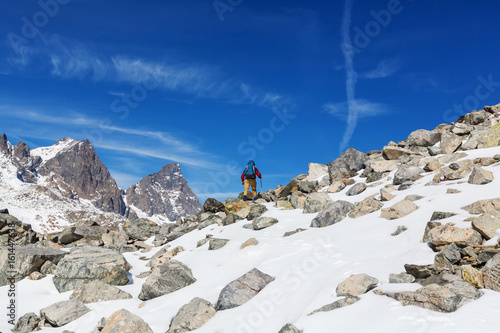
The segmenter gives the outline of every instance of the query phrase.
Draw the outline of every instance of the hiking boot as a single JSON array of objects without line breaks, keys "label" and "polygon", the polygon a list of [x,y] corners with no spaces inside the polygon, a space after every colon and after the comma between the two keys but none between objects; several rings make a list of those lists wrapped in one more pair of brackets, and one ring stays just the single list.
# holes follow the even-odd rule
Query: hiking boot
[{"label": "hiking boot", "polygon": [[258,198],[255,198],[251,201],[255,203],[257,199]]},{"label": "hiking boot", "polygon": [[247,200],[247,196],[245,194],[242,199],[245,201]]}]

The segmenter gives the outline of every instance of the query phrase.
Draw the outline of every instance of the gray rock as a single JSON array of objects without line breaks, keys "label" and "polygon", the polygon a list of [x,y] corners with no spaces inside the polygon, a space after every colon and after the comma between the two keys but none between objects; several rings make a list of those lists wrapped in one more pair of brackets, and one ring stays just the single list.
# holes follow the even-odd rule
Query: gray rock
[{"label": "gray rock", "polygon": [[209,241],[209,246],[208,250],[216,250],[221,248],[225,246],[229,241],[228,239],[222,239],[214,238],[210,238]]},{"label": "gray rock", "polygon": [[159,233],[160,227],[154,222],[147,219],[143,218],[129,221],[122,227],[125,232],[131,239],[144,241],[155,235]]},{"label": "gray rock", "polygon": [[440,147],[443,153],[446,154],[450,154],[458,150],[460,147],[462,143],[462,137],[448,131],[445,131],[441,136],[441,140]]},{"label": "gray rock", "polygon": [[477,231],[487,240],[491,239],[491,238],[495,237],[497,230],[500,229],[500,212],[496,211],[490,211],[492,212],[484,213],[479,217],[472,219],[472,225],[473,229]]},{"label": "gray rock", "polygon": [[420,178],[421,174],[424,173],[424,170],[418,167],[405,164],[401,166],[400,166],[396,172],[394,176],[393,183],[395,185],[400,185],[406,182],[412,182]]},{"label": "gray rock", "polygon": [[444,273],[448,273],[451,271],[443,265],[438,264],[424,265],[419,265],[405,264],[404,267],[407,273],[411,275],[417,279],[417,282],[423,282],[421,281],[430,277],[440,275]]},{"label": "gray rock", "polygon": [[398,226],[396,230],[397,231],[395,231],[390,235],[393,236],[397,236],[404,232],[408,230],[406,226]]},{"label": "gray rock", "polygon": [[233,224],[239,220],[244,220],[240,216],[234,213],[232,213],[228,215],[221,221],[221,224],[224,226],[228,225]]},{"label": "gray rock", "polygon": [[103,328],[101,332],[104,333],[153,333],[153,331],[146,322],[136,315],[124,309],[122,309],[115,312],[106,320],[106,324]]},{"label": "gray rock", "polygon": [[483,278],[485,287],[492,290],[500,291],[500,253],[494,256],[489,260],[488,260],[486,264],[482,270]]},{"label": "gray rock", "polygon": [[283,236],[284,237],[288,237],[293,235],[297,233],[305,231],[306,229],[301,228],[297,228],[297,229],[292,231],[286,232],[285,233]]},{"label": "gray rock", "polygon": [[310,227],[317,227],[319,228],[329,226],[341,221],[346,217],[349,212],[353,209],[354,205],[350,202],[339,200],[331,204],[317,215],[312,221]]},{"label": "gray rock", "polygon": [[317,309],[310,313],[309,315],[312,315],[319,312],[325,312],[330,311],[344,307],[351,305],[359,301],[360,299],[361,298],[357,297],[348,296],[348,297],[341,299],[330,304],[328,304]]},{"label": "gray rock", "polygon": [[346,188],[346,184],[344,182],[340,181],[336,181],[330,186],[329,187],[327,190],[328,193],[336,193],[341,191]]},{"label": "gray rock", "polygon": [[391,273],[389,277],[389,283],[411,283],[415,282],[415,277],[407,273],[401,273],[397,274]]},{"label": "gray rock", "polygon": [[75,320],[91,311],[82,302],[77,299],[71,299],[73,300],[63,301],[59,302],[47,307],[40,310],[40,317],[54,327],[60,327],[66,325],[66,324]]},{"label": "gray rock", "polygon": [[136,207],[151,216],[158,214],[166,215],[169,220],[173,221],[181,217],[197,214],[202,208],[198,199],[187,183],[186,179],[183,176],[179,164],[175,163],[170,163],[162,167],[159,172],[147,176],[138,183],[128,188],[126,192],[127,203]]},{"label": "gray rock", "polygon": [[427,149],[429,154],[432,156],[434,156],[438,155],[443,154],[443,153],[440,147],[428,147]]},{"label": "gray rock", "polygon": [[273,225],[279,222],[277,219],[270,217],[257,217],[252,221],[253,229],[255,230],[259,230],[264,229]]},{"label": "gray rock", "polygon": [[435,259],[435,263],[443,264],[443,265],[447,266],[451,266],[451,264],[455,264],[459,262],[461,258],[461,253],[459,248],[455,243],[451,243],[450,245],[444,247],[440,252],[436,254]]},{"label": "gray rock", "polygon": [[275,279],[255,268],[225,286],[222,290],[219,296],[216,307],[217,311],[219,311],[237,307],[245,303],[255,296],[271,282]]},{"label": "gray rock", "polygon": [[303,331],[298,329],[297,327],[289,323],[282,327],[278,333],[302,333]]},{"label": "gray rock", "polygon": [[155,269],[151,275],[147,279],[144,283],[138,298],[144,301],[165,295],[190,285],[196,281],[192,274],[191,270],[185,265],[175,260],[170,260]]},{"label": "gray rock", "polygon": [[490,113],[483,110],[478,110],[480,111],[473,111],[469,113],[464,116],[464,122],[469,125],[478,125],[482,123],[488,119],[491,115]]},{"label": "gray rock", "polygon": [[256,205],[251,205],[249,213],[246,219],[250,221],[257,217],[259,217],[263,214],[268,210],[264,205],[258,204]]},{"label": "gray rock", "polygon": [[110,285],[99,280],[95,280],[88,283],[82,285],[76,289],[74,291],[69,297],[71,299],[75,298],[79,299],[82,303],[91,303],[115,300],[131,299],[132,295],[116,287]]},{"label": "gray rock", "polygon": [[366,198],[361,202],[358,202],[354,204],[354,206],[349,214],[349,217],[354,218],[355,218],[369,214],[378,210],[382,208],[383,204],[379,201],[375,199],[375,196],[371,196]]},{"label": "gray rock", "polygon": [[409,135],[408,140],[407,140],[409,145],[413,145],[423,147],[427,147],[432,146],[441,140],[441,133],[421,129],[413,132]]},{"label": "gray rock", "polygon": [[312,193],[307,196],[307,198],[304,203],[304,208],[303,213],[305,214],[316,213],[321,211],[328,207],[333,201],[332,201],[327,193],[319,192],[315,192],[317,193]]},{"label": "gray rock", "polygon": [[461,208],[465,210],[470,214],[481,214],[486,213],[492,211],[499,211],[500,213],[500,198],[493,198],[495,199],[480,200],[473,203],[464,207]]},{"label": "gray rock", "polygon": [[211,225],[215,225],[216,224],[218,225],[222,225],[222,220],[224,219],[216,215],[212,215],[212,216],[200,223],[197,228],[200,230],[205,228]]},{"label": "gray rock", "polygon": [[415,305],[427,309],[440,312],[453,312],[465,304],[477,299],[481,297],[482,295],[475,287],[454,275],[444,274],[441,279],[446,283],[441,285],[433,283],[428,285],[413,292],[406,291],[391,293],[386,293],[384,294],[399,301],[400,301],[402,305]]},{"label": "gray rock", "polygon": [[400,157],[405,156],[413,155],[415,153],[414,152],[408,149],[402,148],[395,146],[385,146],[382,151],[383,157],[387,160],[398,160]]},{"label": "gray rock", "polygon": [[444,225],[440,225],[436,226],[428,231],[427,235],[428,241],[437,246],[446,245],[453,243],[461,247],[480,245],[482,244],[482,239],[481,235],[476,231],[472,229],[466,228],[460,228],[448,224]]},{"label": "gray rock", "polygon": [[0,247],[0,286],[10,284],[9,279],[14,278],[15,282],[19,281],[28,276],[34,272],[39,272],[42,266],[45,262],[49,261],[55,264],[59,262],[67,253],[60,250],[47,247],[29,244],[31,245],[15,246],[15,260],[9,260],[9,255],[12,255],[11,248],[7,247]]},{"label": "gray rock", "polygon": [[337,296],[358,296],[367,292],[372,289],[376,287],[379,282],[377,279],[366,274],[354,274],[349,277],[337,286],[336,291]]},{"label": "gray rock", "polygon": [[484,133],[484,131],[474,130],[470,135],[465,143],[464,142],[460,148],[462,150],[472,150],[477,149],[483,137]]},{"label": "gray rock", "polygon": [[463,123],[456,123],[452,126],[451,131],[451,132],[457,135],[464,136],[462,135],[466,135],[470,133],[474,130],[474,127]]},{"label": "gray rock", "polygon": [[457,215],[457,213],[450,212],[446,212],[434,211],[432,215],[430,220],[433,221],[435,221],[445,219]]},{"label": "gray rock", "polygon": [[301,181],[303,182],[299,182],[298,185],[299,191],[303,192],[304,193],[311,193],[315,191],[317,189],[318,183],[317,181]]},{"label": "gray rock", "polygon": [[294,191],[291,196],[290,201],[291,204],[294,209],[299,209],[304,207],[305,201],[307,197],[301,192],[299,191]]},{"label": "gray rock", "polygon": [[225,209],[224,204],[213,198],[207,198],[203,205],[203,211],[206,212],[215,213],[220,212],[224,212]]},{"label": "gray rock", "polygon": [[364,168],[364,164],[367,156],[363,153],[352,148],[349,148],[330,164],[328,169],[331,179],[336,178],[333,175],[336,170],[341,169],[346,169],[350,171],[358,171]]},{"label": "gray rock", "polygon": [[122,253],[127,251],[122,251],[123,247],[127,245],[129,238],[129,237],[124,231],[120,230],[109,231],[111,232],[102,235],[101,238],[104,244],[104,247]]},{"label": "gray rock", "polygon": [[31,312],[27,313],[19,318],[16,324],[12,330],[12,332],[17,333],[29,333],[33,331],[38,327],[38,323],[39,323],[41,319],[35,313]]},{"label": "gray rock", "polygon": [[62,292],[74,289],[90,281],[97,280],[113,285],[124,285],[129,282],[128,275],[128,271],[131,267],[121,254],[105,248],[85,245],[76,247],[71,250],[70,254],[66,255],[58,264],[55,271],[53,281],[58,291]]},{"label": "gray rock", "polygon": [[493,181],[494,179],[493,173],[489,171],[483,169],[479,167],[473,167],[472,171],[469,177],[468,182],[470,184],[482,185],[487,184]]},{"label": "gray rock", "polygon": [[359,194],[365,191],[367,187],[365,183],[356,183],[350,188],[346,194],[348,196],[354,196]]},{"label": "gray rock", "polygon": [[166,333],[179,333],[191,331],[198,329],[202,326],[216,314],[216,310],[211,303],[203,299],[196,297],[187,304],[181,307],[180,309],[174,317],[172,321],[169,329]]},{"label": "gray rock", "polygon": [[382,208],[380,217],[390,220],[397,219],[401,218],[413,212],[418,209],[418,206],[411,201],[407,200],[403,200],[399,202],[388,208]]}]

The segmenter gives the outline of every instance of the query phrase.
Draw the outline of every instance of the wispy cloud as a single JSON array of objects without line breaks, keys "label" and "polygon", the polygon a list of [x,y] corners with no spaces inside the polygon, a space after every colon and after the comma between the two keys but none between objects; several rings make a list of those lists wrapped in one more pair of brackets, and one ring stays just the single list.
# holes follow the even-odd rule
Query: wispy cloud
[{"label": "wispy cloud", "polygon": [[[361,99],[357,99],[354,103],[354,106],[356,110],[358,119],[372,117],[376,116],[385,115],[391,112],[390,107],[382,103],[376,103]],[[323,108],[326,112],[339,119],[345,121],[348,119],[349,110],[347,102],[342,102],[338,103],[329,103],[325,104]]]},{"label": "wispy cloud", "polygon": [[360,76],[367,79],[374,79],[385,78],[391,76],[399,70],[400,66],[400,64],[398,60],[392,59],[386,59],[378,63],[377,67],[375,69],[362,74]]}]

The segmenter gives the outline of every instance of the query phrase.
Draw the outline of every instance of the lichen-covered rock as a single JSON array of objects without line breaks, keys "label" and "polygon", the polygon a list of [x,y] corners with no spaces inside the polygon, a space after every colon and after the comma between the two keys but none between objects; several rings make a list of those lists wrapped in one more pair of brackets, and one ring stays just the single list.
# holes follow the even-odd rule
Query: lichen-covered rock
[{"label": "lichen-covered rock", "polygon": [[316,216],[312,221],[310,226],[319,228],[329,226],[339,222],[344,219],[347,215],[354,207],[352,203],[345,201],[341,200],[334,202],[327,207]]},{"label": "lichen-covered rock", "polygon": [[494,257],[487,261],[486,265],[483,267],[482,272],[485,287],[492,290],[500,291],[500,253],[494,256]]},{"label": "lichen-covered rock", "polygon": [[482,185],[487,184],[493,181],[494,179],[493,173],[489,171],[483,169],[479,167],[474,167],[469,177],[468,182],[470,184]]},{"label": "lichen-covered rock", "polygon": [[62,292],[74,289],[88,282],[95,280],[100,280],[111,285],[124,285],[129,282],[128,275],[128,271],[131,267],[123,256],[115,251],[99,247],[85,245],[76,247],[58,263],[53,280],[54,284],[59,292]]},{"label": "lichen-covered rock", "polygon": [[472,219],[472,225],[473,229],[477,231],[487,240],[491,239],[491,238],[495,237],[497,230],[500,229],[500,211],[490,211],[492,212],[484,213],[479,217]]},{"label": "lichen-covered rock", "polygon": [[429,230],[428,234],[428,241],[437,246],[446,245],[453,243],[461,247],[480,245],[482,244],[482,239],[481,235],[476,231],[472,229],[466,228],[461,228],[448,224],[444,225],[439,225]]},{"label": "lichen-covered rock", "polygon": [[267,228],[279,222],[277,219],[270,217],[257,217],[252,221],[253,229],[255,230],[259,230]]},{"label": "lichen-covered rock", "polygon": [[148,239],[158,233],[159,233],[160,227],[154,222],[144,218],[128,221],[123,227],[123,229],[127,235],[131,238],[135,240],[139,240],[144,241]]},{"label": "lichen-covered rock", "polygon": [[35,313],[31,312],[27,313],[19,318],[15,326],[13,327],[12,332],[17,333],[29,333],[33,331],[38,327],[38,323],[39,323],[41,319]]},{"label": "lichen-covered rock", "polygon": [[346,194],[348,196],[354,196],[362,193],[363,192],[367,189],[367,187],[365,183],[357,183],[353,185]]},{"label": "lichen-covered rock", "polygon": [[132,295],[114,286],[111,286],[99,280],[94,280],[79,287],[70,295],[69,299],[75,298],[79,299],[82,303],[91,303],[107,301],[114,300],[127,299],[131,299]]},{"label": "lichen-covered rock", "polygon": [[166,333],[180,333],[192,331],[197,329],[202,326],[216,314],[216,310],[211,303],[203,299],[196,297],[187,304],[181,307],[177,313],[174,317],[172,321],[169,329]]},{"label": "lichen-covered rock", "polygon": [[379,201],[375,199],[375,196],[370,196],[363,200],[363,201],[355,203],[353,208],[351,212],[349,213],[349,217],[354,218],[355,218],[366,215],[376,211],[382,208],[383,204]]},{"label": "lichen-covered rock", "polygon": [[412,283],[415,281],[415,277],[407,273],[401,273],[397,274],[391,273],[389,277],[389,283]]},{"label": "lichen-covered rock", "polygon": [[319,192],[315,192],[317,193],[312,193],[307,196],[307,198],[304,203],[304,208],[303,213],[306,214],[312,213],[316,213],[321,211],[330,205],[333,201],[332,201],[327,193]]},{"label": "lichen-covered rock", "polygon": [[412,182],[418,179],[420,176],[424,171],[424,170],[418,167],[405,164],[399,167],[399,168],[394,175],[393,184],[396,185],[400,185],[406,182]]},{"label": "lichen-covered rock", "polygon": [[454,152],[459,149],[462,143],[462,137],[453,133],[450,131],[445,131],[441,136],[441,142],[440,147],[443,153],[446,154],[450,154]]},{"label": "lichen-covered rock", "polygon": [[226,285],[222,290],[219,296],[216,307],[217,311],[219,311],[237,307],[245,303],[255,296],[271,282],[274,281],[274,278],[254,268],[239,278]]},{"label": "lichen-covered rock", "polygon": [[77,299],[71,299],[73,300],[59,302],[47,307],[40,310],[41,319],[42,318],[52,326],[55,327],[60,327],[65,325],[70,322],[75,320],[91,311],[82,302]]},{"label": "lichen-covered rock", "polygon": [[484,288],[483,275],[481,271],[475,268],[470,265],[463,265],[459,268],[461,268],[462,274],[462,278],[473,286],[479,289]]},{"label": "lichen-covered rock", "polygon": [[217,250],[225,246],[229,241],[228,239],[222,239],[214,238],[210,238],[209,241],[209,250]]}]

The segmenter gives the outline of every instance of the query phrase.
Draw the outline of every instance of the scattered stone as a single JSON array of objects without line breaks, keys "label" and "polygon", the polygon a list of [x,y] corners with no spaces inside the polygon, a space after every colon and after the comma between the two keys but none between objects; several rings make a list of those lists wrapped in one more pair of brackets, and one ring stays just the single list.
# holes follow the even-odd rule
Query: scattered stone
[{"label": "scattered stone", "polygon": [[28,333],[33,331],[37,328],[39,323],[41,319],[35,313],[31,312],[27,313],[19,318],[15,326],[13,327],[12,332],[17,333]]},{"label": "scattered stone", "polygon": [[126,249],[126,248],[129,237],[125,232],[121,230],[116,230],[118,231],[110,231],[109,233],[101,235],[101,238],[104,244],[104,247],[114,250],[121,253],[128,252],[126,251],[122,251]]},{"label": "scattered stone", "polygon": [[487,262],[485,266],[483,267],[482,272],[484,282],[484,286],[489,289],[497,291],[500,291],[500,253],[494,256],[489,260]]},{"label": "scattered stone", "polygon": [[140,273],[137,275],[135,276],[138,278],[146,278],[150,276],[152,272],[150,269],[149,271],[147,271]]},{"label": "scattered stone", "polygon": [[383,160],[379,161],[376,161],[369,164],[369,165],[372,169],[374,172],[383,173],[389,172],[395,170],[399,167],[399,162],[395,160]]},{"label": "scattered stone", "polygon": [[349,217],[354,218],[360,217],[371,213],[376,211],[380,209],[383,205],[382,203],[375,199],[375,195],[374,195],[364,199],[363,201],[355,203],[350,213],[349,212]]},{"label": "scattered stone", "polygon": [[404,200],[412,201],[412,202],[420,200],[424,198],[423,196],[417,195],[409,195],[405,197]]},{"label": "scattered stone", "polygon": [[428,150],[429,155],[434,156],[440,155],[443,154],[443,153],[440,147],[437,147],[433,146],[431,147],[427,147],[427,152]]},{"label": "scattered stone", "polygon": [[406,226],[398,226],[396,230],[397,231],[395,231],[390,235],[393,236],[397,236],[402,233],[408,230]]},{"label": "scattered stone", "polygon": [[124,309],[122,309],[115,312],[106,320],[106,324],[100,333],[153,333],[153,331],[146,322],[136,315]]},{"label": "scattered stone", "polygon": [[287,232],[282,236],[284,237],[288,237],[297,233],[302,232],[308,229],[299,228],[298,229],[291,231]]},{"label": "scattered stone", "polygon": [[144,241],[148,239],[158,233],[159,233],[160,228],[155,222],[142,218],[143,219],[138,219],[126,222],[123,228],[126,234],[131,238],[135,240],[139,240]]},{"label": "scattered stone", "polygon": [[365,183],[357,183],[353,185],[346,194],[348,196],[354,196],[359,194],[365,191],[367,187]]},{"label": "scattered stone", "polygon": [[327,190],[327,192],[332,193],[336,193],[341,191],[346,188],[346,184],[345,183],[341,181],[336,181],[338,182],[334,182]]},{"label": "scattered stone", "polygon": [[219,311],[237,307],[245,303],[255,296],[271,282],[275,279],[255,268],[225,286],[222,290],[219,296],[216,307],[217,311]]},{"label": "scattered stone", "polygon": [[228,215],[221,221],[221,223],[224,227],[225,226],[236,223],[239,220],[244,220],[240,216],[234,213],[232,213]]},{"label": "scattered stone", "polygon": [[420,178],[422,173],[424,172],[424,170],[418,167],[405,164],[399,167],[394,176],[393,183],[395,185],[400,185],[406,182],[412,182]]},{"label": "scattered stone", "polygon": [[299,209],[304,207],[304,202],[305,204],[306,197],[303,193],[299,191],[296,191],[292,193],[292,195],[290,201],[291,204],[294,209]]},{"label": "scattered stone", "polygon": [[456,244],[455,243],[451,243],[451,244],[444,247],[440,252],[436,254],[435,259],[435,263],[441,264],[446,266],[450,268],[452,264],[455,264],[459,262],[461,258],[461,254],[460,250]]},{"label": "scattered stone", "polygon": [[259,217],[263,214],[268,210],[264,205],[259,204],[255,204],[250,207],[250,210],[246,218],[250,221],[257,217]]},{"label": "scattered stone", "polygon": [[326,227],[332,225],[343,220],[352,209],[353,209],[354,205],[350,202],[339,200],[331,204],[317,215],[312,221],[310,227],[319,227],[317,228]]},{"label": "scattered stone", "polygon": [[302,333],[303,331],[298,329],[298,328],[293,325],[289,323],[282,327],[278,333]]},{"label": "scattered stone", "polygon": [[401,218],[413,212],[418,209],[418,206],[413,203],[412,201],[407,200],[403,200],[399,202],[388,208],[382,208],[380,217],[383,218],[390,220],[397,219]]},{"label": "scattered stone", "polygon": [[432,160],[425,165],[424,170],[424,171],[429,172],[435,171],[443,167],[444,165],[440,163],[436,160]]},{"label": "scattered stone", "polygon": [[462,278],[473,286],[478,289],[484,288],[483,276],[481,271],[475,268],[470,265],[463,265],[459,268],[461,268],[462,274]]},{"label": "scattered stone", "polygon": [[203,211],[212,213],[223,212],[225,211],[225,207],[223,203],[220,202],[214,198],[209,198],[204,202],[203,207]]},{"label": "scattered stone", "polygon": [[330,311],[344,307],[351,305],[359,301],[360,299],[359,297],[353,296],[355,297],[349,296],[348,297],[341,299],[330,304],[328,304],[317,309],[310,313],[309,315],[312,315],[318,312],[325,312]]},{"label": "scattered stone", "polygon": [[66,324],[75,320],[91,311],[82,302],[77,299],[72,299],[67,301],[62,301],[49,306],[40,310],[40,314],[41,318],[47,322],[53,327],[60,327],[66,325]]},{"label": "scattered stone", "polygon": [[321,211],[328,207],[334,201],[332,201],[327,193],[319,192],[315,192],[317,193],[312,193],[307,196],[307,198],[304,203],[304,208],[303,213],[305,214],[316,213]]},{"label": "scattered stone", "polygon": [[454,189],[448,188],[446,192],[446,194],[456,194],[461,193],[461,191],[457,189]]},{"label": "scattered stone", "polygon": [[376,287],[379,282],[377,279],[366,274],[356,274],[352,275],[342,282],[337,286],[336,291],[337,296],[358,296],[367,292],[372,289]]},{"label": "scattered stone", "polygon": [[439,132],[435,132],[421,129],[413,132],[410,134],[407,140],[409,145],[413,145],[423,147],[427,147],[435,145],[436,143],[440,141],[441,137],[441,133]]},{"label": "scattered stone", "polygon": [[437,276],[446,273],[450,273],[449,268],[441,264],[419,265],[405,264],[404,267],[407,273],[411,275],[415,278],[417,282],[421,282],[426,279],[433,276]]},{"label": "scattered stone", "polygon": [[175,260],[170,260],[155,269],[151,275],[147,279],[142,286],[142,290],[138,297],[141,300],[145,301],[171,293],[190,285],[196,281],[192,274],[192,271],[184,264]]},{"label": "scattered stone", "polygon": [[474,129],[474,127],[463,123],[456,123],[452,126],[451,131],[451,132],[457,135],[463,136],[464,135],[470,134]]},{"label": "scattered stone", "polygon": [[480,200],[473,203],[464,207],[461,208],[465,210],[470,214],[481,214],[493,211],[499,211],[500,213],[500,198],[496,198],[492,199]]},{"label": "scattered stone", "polygon": [[[222,225],[222,220],[223,220],[220,216],[216,215],[212,215],[212,216],[200,223],[197,228],[200,230],[201,230],[211,225],[217,224],[218,225]],[[245,209],[241,210],[234,214],[238,214],[243,211],[246,210],[246,212],[245,216],[248,215],[249,209],[250,209],[248,206],[248,209]]]},{"label": "scattered stone", "polygon": [[[353,171],[356,172],[364,168],[364,164],[367,156],[363,153],[352,148],[349,148],[343,153],[335,160],[329,165],[329,173],[332,180],[336,178],[334,174],[337,170],[341,169],[345,169],[349,171]],[[345,178],[350,178],[348,177],[342,177]]]},{"label": "scattered stone", "polygon": [[250,238],[241,245],[240,249],[243,249],[249,246],[253,246],[258,244],[258,241],[254,238]]},{"label": "scattered stone", "polygon": [[[174,248],[169,250],[170,246],[168,245],[164,247],[154,255],[146,265],[146,266],[152,268],[150,269],[154,270],[159,266],[170,260],[180,253],[184,251],[184,249],[182,246],[178,246]],[[207,240],[211,238],[211,235],[207,235]]]},{"label": "scattered stone", "polygon": [[445,154],[449,154],[453,153],[459,149],[462,143],[462,137],[448,131],[445,131],[441,136],[441,142],[440,147],[443,153]]},{"label": "scattered stone", "polygon": [[180,309],[174,317],[170,325],[170,327],[167,333],[179,333],[192,331],[198,329],[211,319],[216,313],[215,309],[210,302],[200,298],[196,297],[187,304],[181,307]]},{"label": "scattered stone", "polygon": [[497,229],[500,229],[500,212],[496,211],[489,211],[491,212],[484,213],[480,216],[476,218],[473,218],[472,222],[472,226],[474,230],[478,231],[486,240],[488,240],[496,236]]},{"label": "scattered stone", "polygon": [[405,272],[399,274],[391,273],[389,277],[389,283],[411,283],[415,282],[415,277],[407,273],[403,273]]},{"label": "scattered stone", "polygon": [[407,291],[391,293],[382,293],[401,302],[402,305],[415,305],[427,309],[440,312],[453,312],[465,304],[479,298],[483,295],[471,285],[455,275],[445,274],[441,276],[443,282],[440,284],[433,283],[428,285],[413,292]]},{"label": "scattered stone", "polygon": [[383,157],[387,160],[397,160],[402,156],[407,155],[411,155],[415,154],[411,150],[403,148],[392,146],[385,146],[382,151]]},{"label": "scattered stone", "polygon": [[21,280],[34,272],[39,272],[43,264],[48,261],[56,264],[68,253],[66,252],[48,247],[30,244],[28,245],[23,245],[15,246],[15,259],[13,263],[9,259],[9,247],[4,247],[0,248],[0,286],[9,284],[11,278],[16,282]]},{"label": "scattered stone", "polygon": [[73,293],[69,297],[70,299],[75,298],[79,299],[82,303],[91,303],[123,299],[131,299],[132,295],[114,286],[111,286],[99,280],[95,280],[85,284],[75,289]]},{"label": "scattered stone", "polygon": [[473,167],[472,171],[469,177],[468,182],[470,184],[482,185],[487,184],[493,181],[494,179],[493,173],[490,172],[479,167]]},{"label": "scattered stone", "polygon": [[439,225],[429,230],[427,235],[430,242],[436,246],[447,245],[454,243],[460,247],[473,246],[482,245],[482,239],[481,235],[476,231],[472,229],[466,228],[461,228],[448,224],[445,225]]},{"label": "scattered stone", "polygon": [[259,230],[264,229],[273,225],[279,222],[277,219],[270,217],[257,217],[252,221],[253,229],[255,230]]},{"label": "scattered stone", "polygon": [[311,193],[317,190],[318,182],[316,181],[303,181],[298,183],[298,190],[304,193]]},{"label": "scattered stone", "polygon": [[396,197],[396,196],[388,192],[382,192],[381,190],[381,194],[380,201],[389,201]]},{"label": "scattered stone", "polygon": [[209,249],[207,250],[217,250],[225,246],[229,241],[228,239],[222,239],[214,238],[210,238],[209,241]]},{"label": "scattered stone", "polygon": [[111,285],[124,285],[129,282],[128,275],[128,271],[131,267],[122,255],[114,251],[100,247],[86,245],[76,247],[58,263],[53,280],[55,286],[59,292],[62,292],[74,289],[88,282],[95,280],[100,280]]}]

